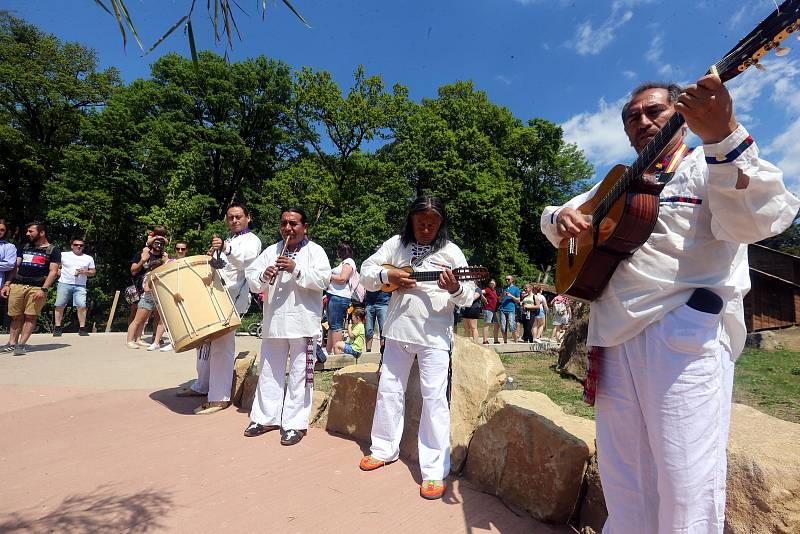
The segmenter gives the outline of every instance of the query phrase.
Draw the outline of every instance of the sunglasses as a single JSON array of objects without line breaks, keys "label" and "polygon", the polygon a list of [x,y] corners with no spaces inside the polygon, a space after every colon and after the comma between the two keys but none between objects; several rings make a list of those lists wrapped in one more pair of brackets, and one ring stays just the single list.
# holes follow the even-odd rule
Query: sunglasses
[{"label": "sunglasses", "polygon": [[188,249],[184,247],[176,247],[175,250],[178,251],[185,251]]},{"label": "sunglasses", "polygon": [[77,244],[73,243],[72,246],[75,247],[81,247],[81,248],[85,247],[85,244]]}]

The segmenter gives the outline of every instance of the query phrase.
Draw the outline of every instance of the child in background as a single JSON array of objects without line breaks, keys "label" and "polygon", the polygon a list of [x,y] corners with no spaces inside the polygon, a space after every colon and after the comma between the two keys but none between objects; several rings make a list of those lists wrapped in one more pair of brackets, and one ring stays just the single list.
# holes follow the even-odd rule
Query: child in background
[{"label": "child in background", "polygon": [[364,308],[355,308],[352,313],[352,320],[348,327],[348,342],[338,341],[334,347],[335,353],[339,354],[343,353],[353,355],[357,360],[364,348],[365,340],[365,330],[364,323],[366,314]]}]

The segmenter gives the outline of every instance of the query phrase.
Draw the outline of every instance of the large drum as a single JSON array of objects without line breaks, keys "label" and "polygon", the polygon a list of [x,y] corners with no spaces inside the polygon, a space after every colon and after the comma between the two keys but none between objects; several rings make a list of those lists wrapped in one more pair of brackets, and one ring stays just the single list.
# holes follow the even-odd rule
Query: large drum
[{"label": "large drum", "polygon": [[210,256],[198,255],[174,260],[156,269],[149,274],[150,282],[161,317],[165,321],[172,340],[175,352],[182,352],[199,346],[238,328],[241,321],[233,302],[218,272],[209,266]]}]

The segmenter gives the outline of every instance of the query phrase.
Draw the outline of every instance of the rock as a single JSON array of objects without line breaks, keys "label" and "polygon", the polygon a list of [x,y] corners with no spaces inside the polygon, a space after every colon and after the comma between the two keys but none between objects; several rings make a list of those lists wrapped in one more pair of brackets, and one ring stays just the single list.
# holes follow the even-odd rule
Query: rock
[{"label": "rock", "polygon": [[754,332],[747,334],[746,341],[746,346],[763,350],[770,351],[781,350],[781,344],[778,339],[776,333],[772,331],[760,331],[758,332]]},{"label": "rock", "polygon": [[[239,407],[249,412],[252,406],[258,382],[258,373],[248,374],[245,379],[241,401]],[[257,369],[254,365],[253,370]]]},{"label": "rock", "polygon": [[256,353],[251,351],[244,351],[239,353],[235,360],[231,391],[231,401],[236,406],[241,406],[244,390],[245,379],[252,371],[255,366],[256,357]]},{"label": "rock", "polygon": [[[469,443],[485,405],[503,386],[506,376],[502,363],[495,352],[457,336],[454,342],[451,403],[451,473],[457,473],[462,469]],[[327,429],[350,436],[365,443],[369,443],[378,381],[376,364],[360,364],[344,368],[334,373],[328,417]],[[403,457],[414,461],[418,459],[417,438],[422,402],[419,384],[419,372],[416,361],[411,369],[405,399],[406,405],[403,437],[400,446],[400,452]]]},{"label": "rock", "polygon": [[377,363],[351,365],[335,372],[332,381],[332,386],[328,403],[328,418],[325,428],[330,431],[346,435],[365,443],[369,443],[378,382]]},{"label": "rock", "polygon": [[325,429],[327,425],[329,401],[329,394],[326,392],[314,390],[312,400],[312,404],[311,413],[309,419],[309,425],[315,427]]},{"label": "rock", "polygon": [[588,313],[573,318],[566,330],[559,352],[557,368],[562,375],[567,375],[572,376],[581,381],[585,379],[588,369],[588,350],[586,344],[588,329],[588,322],[589,318]]},{"label": "rock", "polygon": [[727,479],[726,534],[795,534],[800,532],[800,440],[800,425],[771,417],[745,405],[733,404],[730,437],[728,447],[728,475]]},{"label": "rock", "polygon": [[586,532],[601,532],[606,519],[608,515],[601,484],[597,461],[597,456],[596,454],[591,457],[584,476],[584,495],[581,504],[578,520],[578,525],[582,533],[586,528]]},{"label": "rock", "polygon": [[580,417],[567,415],[543,393],[524,391],[501,391],[487,406],[481,417],[483,424],[478,427],[470,444],[465,470],[466,477],[485,491],[498,496],[511,505],[523,508],[536,519],[548,522],[564,524],[577,512],[586,465],[595,452],[595,437],[594,422]]}]

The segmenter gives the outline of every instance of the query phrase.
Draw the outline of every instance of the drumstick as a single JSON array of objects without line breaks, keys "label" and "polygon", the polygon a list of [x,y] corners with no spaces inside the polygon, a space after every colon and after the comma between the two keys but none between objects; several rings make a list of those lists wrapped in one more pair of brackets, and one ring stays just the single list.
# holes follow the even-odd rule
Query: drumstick
[{"label": "drumstick", "polygon": [[[288,239],[284,239],[284,245],[283,249],[279,255],[279,257],[284,255],[288,246]],[[277,278],[278,271],[276,271],[275,276],[274,274],[270,281],[270,285],[274,285]]]}]

